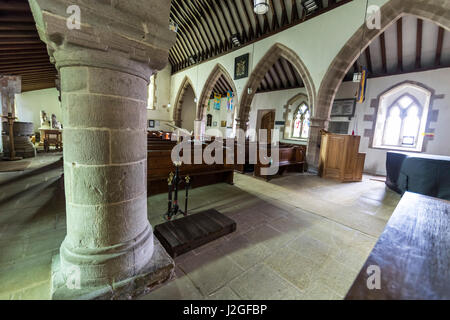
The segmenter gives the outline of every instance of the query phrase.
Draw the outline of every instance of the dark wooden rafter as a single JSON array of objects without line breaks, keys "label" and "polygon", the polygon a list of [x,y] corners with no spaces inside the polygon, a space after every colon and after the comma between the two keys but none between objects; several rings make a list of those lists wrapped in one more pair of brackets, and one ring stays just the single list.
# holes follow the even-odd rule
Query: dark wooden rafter
[{"label": "dark wooden rafter", "polygon": [[286,7],[285,0],[280,0],[281,7],[282,11],[281,16],[281,21],[280,26],[284,26],[289,23],[287,16],[287,11]]},{"label": "dark wooden rafter", "polygon": [[259,19],[255,12],[254,13],[253,6],[253,0],[248,0],[248,1],[250,5],[251,11],[253,15],[255,22],[255,31],[256,37],[257,37],[261,36],[262,32],[262,31]]},{"label": "dark wooden rafter", "polygon": [[367,64],[367,68],[370,74],[373,74],[373,68],[371,56],[370,47],[367,47],[365,51],[366,62]]},{"label": "dark wooden rafter", "polygon": [[398,62],[397,60],[398,71],[403,71],[403,19],[401,16],[397,22],[397,52]]},{"label": "dark wooden rafter", "polygon": [[292,24],[293,23],[299,19],[298,7],[297,6],[296,0],[291,0],[291,19],[290,23]]},{"label": "dark wooden rafter", "polygon": [[194,6],[199,10],[201,15],[204,18],[202,19],[205,23],[205,28],[207,32],[209,35],[211,43],[213,46],[212,50],[215,54],[219,51],[220,45],[220,40],[213,19],[210,14],[213,10],[208,10],[207,3],[206,5],[203,1],[197,0],[193,1],[192,0],[193,7]]},{"label": "dark wooden rafter", "polygon": [[[236,49],[231,40],[231,36],[235,34],[239,35],[240,46],[248,44],[276,33],[302,22],[299,18],[299,0],[283,0],[269,1],[270,7],[268,14],[261,16],[256,15],[253,10],[253,0],[172,0],[171,18],[179,25],[179,35],[177,39],[178,46],[174,46],[170,51],[170,61],[172,65],[172,72],[176,72],[192,65],[221,55]],[[304,18],[309,20],[331,9],[345,4],[354,0],[342,0],[337,3],[333,1],[324,2],[325,6],[320,10]],[[195,56],[195,61],[190,61],[191,56]],[[0,20],[0,31],[2,25]]]},{"label": "dark wooden rafter", "polygon": [[180,18],[183,20],[185,25],[187,25],[192,35],[191,37],[201,48],[202,49],[198,49],[200,54],[204,54],[207,49],[207,46],[203,39],[199,30],[198,29],[197,25],[193,23],[191,18],[185,10],[183,6],[179,4],[178,3],[177,1],[173,1],[172,6],[176,10],[178,10]]},{"label": "dark wooden rafter", "polygon": [[222,12],[220,10],[217,15],[215,11],[216,10],[211,9],[213,8],[213,3],[209,0],[205,0],[204,3],[211,14],[211,17],[213,28],[212,30],[217,33],[217,37],[219,38],[220,42],[219,46],[220,50],[225,50],[230,46],[229,39],[226,35],[219,20],[219,16],[222,16]]},{"label": "dark wooden rafter", "polygon": [[[229,1],[227,0],[220,0],[218,3],[222,10],[222,14],[225,20],[229,25],[231,34],[236,34],[240,36],[241,34],[238,27],[238,23],[236,21],[233,15],[229,6]],[[227,12],[230,17],[230,19],[228,19],[226,14],[224,13]]]},{"label": "dark wooden rafter", "polygon": [[0,0],[0,74],[17,75],[22,77],[22,92],[54,87],[57,74],[55,67],[50,61],[46,45],[40,40],[28,1],[24,0]]},{"label": "dark wooden rafter", "polygon": [[256,33],[247,10],[247,7],[244,1],[245,0],[236,0],[239,1],[243,11],[245,19],[249,25],[249,39],[252,40],[255,38],[256,34]]},{"label": "dark wooden rafter", "polygon": [[272,24],[270,28],[271,31],[280,28],[280,23],[279,25],[276,9],[273,3],[273,0],[269,0],[269,5],[272,17]]},{"label": "dark wooden rafter", "polygon": [[379,37],[380,42],[381,54],[382,65],[382,69],[384,73],[387,73],[387,63],[386,46],[385,35],[383,32]]},{"label": "dark wooden rafter", "polygon": [[416,64],[416,69],[420,69],[422,64],[421,59],[422,61],[422,50],[423,30],[423,20],[419,18],[417,20],[417,30],[416,49],[416,61],[415,66]]},{"label": "dark wooden rafter", "polygon": [[441,66],[442,53],[444,40],[445,30],[443,27],[439,27],[437,44],[435,62],[435,66]]},{"label": "dark wooden rafter", "polygon": [[[247,33],[245,26],[242,22],[239,16],[239,13],[235,5],[235,4],[234,0],[223,0],[223,2],[228,10],[230,16],[231,16],[232,20],[236,27],[237,33],[240,35],[241,41],[247,42],[250,38],[250,37]],[[242,31],[241,33],[239,30],[240,28]],[[237,18],[236,20],[235,16],[236,14]]]},{"label": "dark wooden rafter", "polygon": [[[196,33],[199,35],[199,39],[201,39],[202,44],[204,47],[203,56],[205,57],[209,57],[209,41],[206,36],[203,35],[204,31],[203,25],[202,25],[200,21],[202,18],[190,7],[186,5],[186,2],[182,1],[181,4],[183,7],[182,9],[186,18],[190,20],[191,25],[196,29]],[[194,20],[193,22],[191,19],[192,17]]]}]

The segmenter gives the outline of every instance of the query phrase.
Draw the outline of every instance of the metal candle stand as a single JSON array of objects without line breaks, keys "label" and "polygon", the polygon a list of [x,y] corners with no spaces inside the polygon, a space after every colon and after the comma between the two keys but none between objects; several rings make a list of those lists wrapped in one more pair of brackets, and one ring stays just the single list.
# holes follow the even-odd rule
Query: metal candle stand
[{"label": "metal candle stand", "polygon": [[171,172],[168,179],[168,189],[169,187],[168,196],[168,210],[164,217],[167,221],[173,220],[171,219],[179,214],[184,214],[182,215],[187,216],[188,212],[188,192],[190,185],[190,177],[188,176],[185,177],[185,189],[186,193],[185,200],[185,209],[183,212],[180,208],[178,202],[178,192],[180,180],[179,167],[182,165],[179,163],[175,163],[175,175]]}]

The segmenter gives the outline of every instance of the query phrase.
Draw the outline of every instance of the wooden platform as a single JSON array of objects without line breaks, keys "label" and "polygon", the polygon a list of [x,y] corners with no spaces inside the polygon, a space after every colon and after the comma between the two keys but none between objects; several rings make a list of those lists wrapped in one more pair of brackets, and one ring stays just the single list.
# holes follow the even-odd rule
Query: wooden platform
[{"label": "wooden platform", "polygon": [[158,239],[166,250],[173,258],[183,254],[235,231],[236,229],[236,222],[215,210],[210,210],[195,214],[155,226],[154,234]]},{"label": "wooden platform", "polygon": [[[416,299],[423,300],[450,299],[450,202],[417,194],[406,192],[389,221],[387,226],[347,295],[345,299],[368,300],[405,300]],[[379,266],[381,288],[370,290],[367,285],[368,276],[367,271],[370,266]]]}]

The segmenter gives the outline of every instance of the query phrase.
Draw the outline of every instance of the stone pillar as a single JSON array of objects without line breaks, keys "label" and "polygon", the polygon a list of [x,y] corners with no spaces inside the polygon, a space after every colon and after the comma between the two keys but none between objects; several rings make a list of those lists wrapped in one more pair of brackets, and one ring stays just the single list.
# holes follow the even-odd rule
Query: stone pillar
[{"label": "stone pillar", "polygon": [[309,137],[307,152],[307,161],[309,170],[313,172],[317,173],[319,169],[320,149],[321,140],[321,136],[320,129],[327,129],[330,119],[315,118],[311,118],[310,136]]},{"label": "stone pillar", "polygon": [[168,26],[170,5],[164,0],[144,0],[128,2],[93,1],[77,2],[80,10],[80,29],[67,28],[67,7],[72,4],[67,0],[29,0],[41,39],[46,42],[52,59],[60,73],[63,114],[64,166],[67,224],[67,235],[61,246],[59,258],[54,259],[52,267],[52,298],[129,298],[143,293],[153,286],[171,277],[173,273],[173,262],[153,236],[152,228],[147,219],[147,154],[146,150],[148,83],[153,72],[162,69],[167,62],[168,50],[175,40],[175,34],[169,31]]},{"label": "stone pillar", "polygon": [[[9,113],[11,113],[12,117],[15,118],[15,94],[21,93],[21,76],[4,76],[0,75],[0,104],[1,108],[0,113],[0,134],[4,130],[9,130],[7,126],[4,126],[2,122],[6,122],[9,121],[5,118],[1,118],[8,116]],[[9,142],[9,132],[8,137],[6,136],[0,137],[0,156],[5,152],[9,152],[11,142]],[[14,138],[12,141],[14,142]]]},{"label": "stone pillar", "polygon": [[202,120],[197,119],[195,120],[194,121],[194,134],[195,140],[201,140],[205,133],[205,129],[204,124]]}]

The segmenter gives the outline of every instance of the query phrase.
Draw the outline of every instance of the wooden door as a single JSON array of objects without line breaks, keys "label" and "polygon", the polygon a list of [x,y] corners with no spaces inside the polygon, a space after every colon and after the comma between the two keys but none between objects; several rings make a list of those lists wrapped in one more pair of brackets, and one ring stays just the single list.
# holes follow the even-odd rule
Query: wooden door
[{"label": "wooden door", "polygon": [[267,143],[271,143],[272,133],[273,128],[274,130],[275,122],[275,111],[272,111],[263,116],[261,123],[260,129],[264,129],[267,130]]}]

